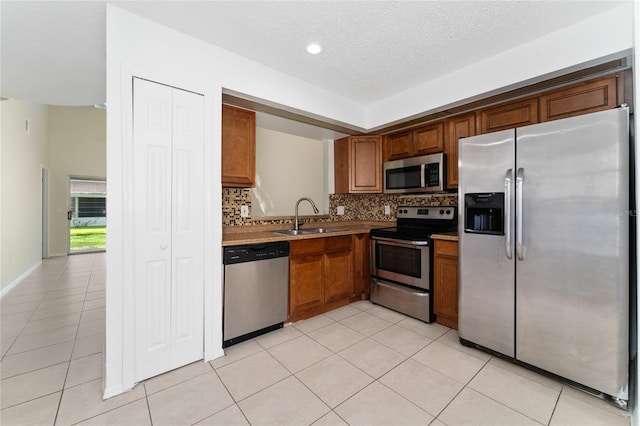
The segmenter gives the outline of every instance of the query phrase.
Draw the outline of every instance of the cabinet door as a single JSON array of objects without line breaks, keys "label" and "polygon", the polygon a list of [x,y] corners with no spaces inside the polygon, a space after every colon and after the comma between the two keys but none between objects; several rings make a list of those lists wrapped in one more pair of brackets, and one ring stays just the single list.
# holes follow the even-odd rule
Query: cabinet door
[{"label": "cabinet door", "polygon": [[413,156],[413,135],[411,130],[390,134],[385,137],[385,161],[405,158]]},{"label": "cabinet door", "polygon": [[325,254],[325,284],[324,299],[325,303],[337,300],[350,298],[353,293],[353,256],[350,249]]},{"label": "cabinet door", "polygon": [[480,134],[488,133],[496,131],[509,129],[538,123],[538,98],[533,98],[514,102],[508,103],[481,110],[479,113],[480,118]]},{"label": "cabinet door", "polygon": [[604,78],[572,86],[566,89],[553,92],[540,96],[540,121],[543,122],[615,108],[618,104],[617,97],[617,76],[609,76]]},{"label": "cabinet door", "polygon": [[370,286],[369,280],[370,276],[369,271],[369,234],[359,234],[353,236],[354,269],[354,296],[364,299],[368,299]]},{"label": "cabinet door", "polygon": [[439,122],[424,126],[423,126],[413,130],[413,135],[414,155],[423,155],[443,152],[444,148],[444,122]]},{"label": "cabinet door", "polygon": [[293,315],[324,305],[324,255],[320,254],[297,257],[290,258],[290,275],[289,314]]},{"label": "cabinet door", "polygon": [[227,105],[222,105],[222,185],[225,187],[251,187],[255,186],[255,112],[234,107]]},{"label": "cabinet door", "polygon": [[345,137],[334,142],[334,187],[336,193],[382,193],[382,152],[380,136],[362,136],[360,137]]},{"label": "cabinet door", "polygon": [[445,145],[445,152],[447,156],[447,188],[456,188],[458,185],[458,156],[459,138],[472,136],[476,135],[475,113],[469,113],[450,118],[446,120],[448,132]]},{"label": "cabinet door", "polygon": [[457,254],[458,246],[457,242],[443,241],[435,241],[434,269],[434,310],[438,323],[457,329],[458,315],[458,259]]},{"label": "cabinet door", "polygon": [[350,137],[350,193],[382,193],[382,171],[381,148],[381,140],[380,136],[364,136],[360,137]]}]

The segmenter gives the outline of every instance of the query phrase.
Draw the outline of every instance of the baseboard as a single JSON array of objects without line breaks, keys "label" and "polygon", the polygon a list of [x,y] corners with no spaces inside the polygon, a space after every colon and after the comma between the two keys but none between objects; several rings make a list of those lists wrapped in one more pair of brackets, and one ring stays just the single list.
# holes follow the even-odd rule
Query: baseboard
[{"label": "baseboard", "polygon": [[48,257],[50,258],[51,257],[59,257],[66,256],[69,254],[67,253],[50,253]]},{"label": "baseboard", "polygon": [[122,394],[130,391],[133,389],[125,389],[121,386],[115,386],[117,387],[106,388],[104,389],[103,394],[103,400],[105,400]]},{"label": "baseboard", "polygon": [[15,287],[23,280],[34,271],[42,264],[42,258],[33,265],[14,280],[6,286],[0,290],[0,298],[4,297],[7,293]]},{"label": "baseboard", "polygon": [[205,351],[205,353],[204,362],[208,362],[221,357],[226,356],[224,351],[221,347],[212,351]]}]

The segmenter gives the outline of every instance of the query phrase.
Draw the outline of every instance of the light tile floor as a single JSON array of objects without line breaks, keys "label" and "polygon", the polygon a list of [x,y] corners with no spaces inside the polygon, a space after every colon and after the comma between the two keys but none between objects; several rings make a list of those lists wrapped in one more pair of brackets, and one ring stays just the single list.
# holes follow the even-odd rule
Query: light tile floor
[{"label": "light tile floor", "polygon": [[427,324],[364,301],[358,302],[229,348],[224,357],[208,363],[197,362],[140,383],[131,391],[105,401],[101,400],[105,311],[105,254],[86,254],[45,260],[41,266],[1,300],[0,424],[5,425],[239,425],[535,425],[630,425],[626,413],[596,398],[489,355],[460,345],[455,331],[437,324]]}]

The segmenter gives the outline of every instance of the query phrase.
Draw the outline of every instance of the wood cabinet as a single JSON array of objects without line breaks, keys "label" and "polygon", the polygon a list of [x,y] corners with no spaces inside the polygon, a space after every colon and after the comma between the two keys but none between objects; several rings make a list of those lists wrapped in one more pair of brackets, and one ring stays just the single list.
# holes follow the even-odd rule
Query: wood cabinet
[{"label": "wood cabinet", "polygon": [[237,187],[246,188],[255,186],[255,166],[256,158],[255,153],[256,149],[255,140],[255,112],[223,104],[222,109],[222,183],[222,187]]},{"label": "wood cabinet", "polygon": [[384,155],[385,161],[442,152],[444,149],[444,121],[432,123],[414,129],[393,133],[385,136],[384,147]]},{"label": "wood cabinet", "polygon": [[291,241],[290,246],[289,287],[289,321],[295,321],[322,313],[340,306],[348,304],[354,292],[354,274],[353,241],[351,235]]},{"label": "wood cabinet", "polygon": [[382,153],[380,136],[352,136],[336,140],[334,144],[334,153],[335,193],[382,193]]},{"label": "wood cabinet", "polygon": [[398,132],[391,134],[385,136],[384,143],[384,161],[400,159],[411,157],[413,152],[413,135],[411,129],[406,131]]},{"label": "wood cabinet", "polygon": [[354,269],[354,294],[351,299],[354,300],[369,299],[370,287],[370,276],[369,267],[370,263],[369,254],[369,233],[359,234],[353,236],[353,247]]},{"label": "wood cabinet", "polygon": [[606,77],[574,85],[562,90],[557,90],[540,96],[540,121],[543,122],[585,114],[614,108],[620,103],[622,103],[622,99],[618,99],[618,86],[624,87],[623,74]]},{"label": "wood cabinet", "polygon": [[447,135],[445,142],[445,153],[447,156],[447,189],[457,188],[458,184],[458,152],[459,146],[458,142],[459,138],[472,136],[476,135],[476,123],[475,112],[464,114],[446,119]]},{"label": "wood cabinet", "polygon": [[444,122],[441,121],[423,126],[417,128],[413,130],[413,135],[414,155],[422,155],[443,152],[444,148]]},{"label": "wood cabinet", "polygon": [[528,99],[511,102],[480,110],[478,114],[478,122],[479,133],[482,134],[524,126],[538,123],[538,98],[530,98]]},{"label": "wood cabinet", "polygon": [[436,315],[436,322],[454,329],[458,329],[458,242],[454,241],[434,240],[434,286],[433,290],[434,304],[434,312]]}]

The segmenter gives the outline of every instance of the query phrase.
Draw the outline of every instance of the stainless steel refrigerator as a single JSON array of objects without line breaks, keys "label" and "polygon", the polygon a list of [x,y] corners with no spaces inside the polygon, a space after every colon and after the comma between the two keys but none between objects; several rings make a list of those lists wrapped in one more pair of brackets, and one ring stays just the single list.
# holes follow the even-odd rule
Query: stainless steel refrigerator
[{"label": "stainless steel refrigerator", "polygon": [[629,332],[629,116],[627,107],[461,139],[459,143],[459,234],[460,238],[459,283],[459,336],[463,342],[478,345],[604,393],[623,405],[628,398]]}]

